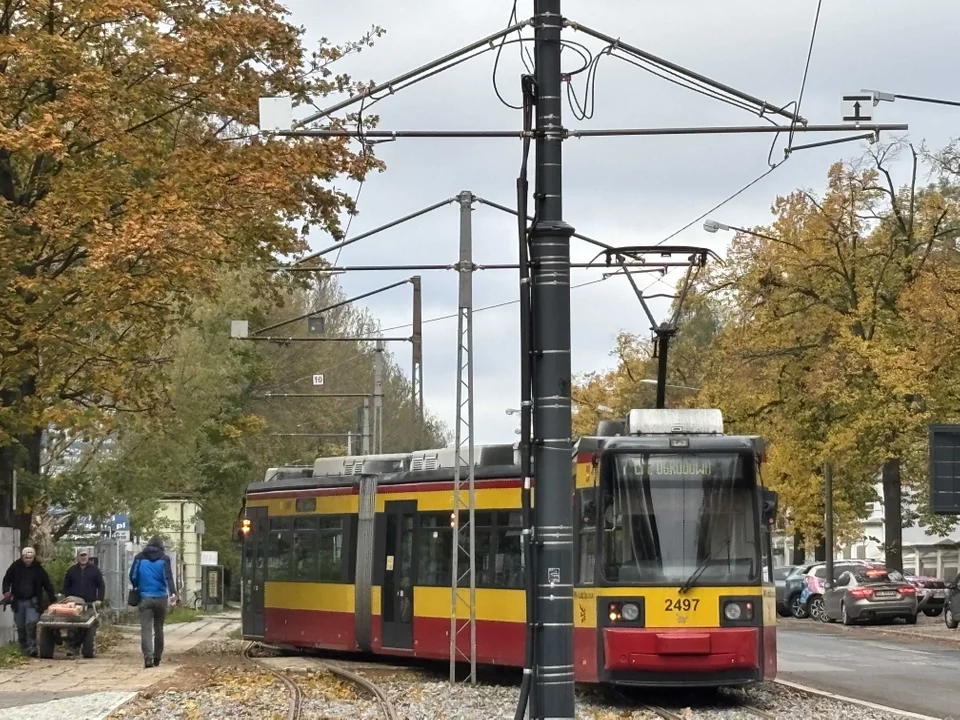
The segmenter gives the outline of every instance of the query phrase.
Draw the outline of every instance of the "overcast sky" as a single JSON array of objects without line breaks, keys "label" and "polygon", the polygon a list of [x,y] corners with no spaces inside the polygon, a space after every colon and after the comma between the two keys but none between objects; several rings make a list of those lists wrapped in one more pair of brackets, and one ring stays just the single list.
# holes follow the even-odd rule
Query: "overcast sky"
[{"label": "overcast sky", "polygon": [[[565,219],[580,232],[612,244],[653,244],[673,233],[765,171],[770,135],[646,138],[572,139],[564,144]],[[797,98],[817,3],[813,0],[788,4],[763,0],[566,0],[563,15],[780,106]],[[801,113],[813,123],[840,123],[840,95],[865,89],[960,99],[955,73],[955,33],[960,24],[960,2],[928,0],[915,9],[894,0],[824,0]],[[358,38],[374,23],[388,30],[374,48],[338,63],[336,68],[363,80],[386,80],[504,28],[513,0],[479,2],[360,0],[345,3],[287,0],[294,23],[305,26],[311,43],[325,36],[338,43]],[[408,139],[377,147],[389,169],[365,182],[349,235],[359,234],[467,190],[513,208],[521,148],[517,139],[432,140]],[[594,119],[579,123],[565,106],[564,125],[590,128],[760,124],[756,117],[666,82],[609,56],[598,65]],[[382,129],[519,129],[521,115],[498,102],[490,81],[495,54],[489,53],[377,103]],[[519,394],[517,304],[475,312],[475,442],[514,442],[516,422],[504,409],[517,406]],[[609,354],[619,331],[647,334],[650,326],[625,279],[614,278],[572,291],[573,373],[601,370],[614,364]],[[457,319],[428,320],[457,312],[456,275],[452,271],[423,273],[425,398],[429,410],[453,427],[455,414]],[[454,204],[343,249],[339,265],[457,262],[459,207]],[[819,190],[831,162],[859,155],[863,147],[852,144],[797,153],[778,170],[710,216],[726,224],[750,226],[768,222],[772,200],[800,186]],[[958,133],[960,110],[900,101],[876,107],[874,121],[910,123],[909,139],[940,147]],[[516,224],[512,217],[480,205],[473,213],[474,261],[480,263],[516,263]],[[476,272],[473,299],[477,309],[518,298],[516,271]],[[404,287],[364,301],[385,329],[410,323],[411,293]],[[519,99],[520,49],[516,43],[505,47],[497,76],[502,95],[515,105]],[[350,296],[399,280],[411,272],[350,273],[340,279]],[[699,222],[670,242],[707,246],[722,254],[729,237],[707,234]],[[568,29],[564,36],[599,52],[603,44]],[[409,367],[409,344],[391,346],[402,367]],[[573,284],[601,278],[600,271],[573,271]],[[573,258],[586,261],[596,253],[575,240]],[[676,275],[650,290],[670,293]],[[520,16],[532,16],[532,1],[520,0]],[[566,70],[578,66],[574,53],[564,53]],[[330,237],[316,235],[313,249],[330,245]],[[335,370],[327,376],[330,392],[337,389]],[[811,142],[829,137],[809,135],[795,142]],[[407,326],[385,335],[407,334]],[[783,158],[781,142],[773,159]]]}]

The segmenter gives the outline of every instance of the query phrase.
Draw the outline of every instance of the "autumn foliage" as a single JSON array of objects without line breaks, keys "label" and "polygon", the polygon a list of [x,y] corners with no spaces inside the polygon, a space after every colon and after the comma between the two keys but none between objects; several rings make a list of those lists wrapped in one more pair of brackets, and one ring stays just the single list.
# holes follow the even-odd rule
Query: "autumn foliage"
[{"label": "autumn foliage", "polygon": [[312,141],[264,140],[256,135],[258,96],[289,93],[298,102],[351,88],[349,78],[333,75],[330,65],[344,54],[369,45],[379,29],[352,45],[307,51],[282,6],[268,0],[186,0],[89,0],[61,3],[23,0],[0,2],[0,287],[0,494],[8,495],[10,474],[15,464],[29,472],[38,470],[41,431],[51,424],[78,429],[101,427],[120,411],[147,411],[165,403],[157,366],[165,361],[161,350],[187,299],[214,294],[220,265],[252,262],[302,250],[311,226],[339,236],[339,212],[353,208],[349,197],[331,185],[337,177],[359,178],[382,167],[370,152],[355,152],[345,140]]},{"label": "autumn foliage", "polygon": [[[960,229],[960,198],[948,154],[929,159],[940,172],[932,184],[921,186],[922,159],[907,145],[874,147],[861,161],[831,166],[823,193],[800,189],[774,202],[772,224],[735,237],[724,264],[714,266],[700,282],[696,299],[717,321],[715,335],[692,356],[671,358],[671,381],[698,386],[701,392],[682,401],[723,410],[729,432],[762,434],[771,444],[765,480],[780,492],[788,527],[818,537],[823,527],[822,467],[826,461],[833,463],[840,534],[852,533],[868,502],[877,499],[874,488],[880,469],[889,462],[899,465],[904,482],[922,502],[927,484],[926,437],[928,423],[960,420],[960,325],[960,264],[955,240]],[[617,395],[634,393],[637,386],[628,382],[624,390],[611,383],[607,405],[617,404]],[[895,180],[891,167],[896,156],[911,175],[904,185]],[[630,367],[622,361],[614,372],[622,376]]]}]

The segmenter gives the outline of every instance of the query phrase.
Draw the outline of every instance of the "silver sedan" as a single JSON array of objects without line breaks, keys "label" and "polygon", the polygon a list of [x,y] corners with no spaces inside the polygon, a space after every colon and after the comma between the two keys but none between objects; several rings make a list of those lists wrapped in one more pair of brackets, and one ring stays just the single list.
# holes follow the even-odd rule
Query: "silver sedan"
[{"label": "silver sedan", "polygon": [[839,621],[848,626],[858,621],[887,621],[902,617],[907,624],[915,624],[917,613],[917,591],[899,572],[879,567],[862,567],[842,573],[834,584],[824,592],[822,621],[829,623]]}]

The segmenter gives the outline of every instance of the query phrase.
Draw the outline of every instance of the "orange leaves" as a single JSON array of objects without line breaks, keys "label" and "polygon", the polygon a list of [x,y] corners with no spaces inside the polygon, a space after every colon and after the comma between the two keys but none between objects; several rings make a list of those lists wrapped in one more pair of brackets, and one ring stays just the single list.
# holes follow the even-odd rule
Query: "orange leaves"
[{"label": "orange leaves", "polygon": [[283,6],[264,0],[174,2],[170,0],[86,0],[56,4],[24,0],[11,13],[8,32],[0,35],[0,252],[0,398],[0,444],[50,422],[63,426],[96,424],[95,408],[152,411],[165,402],[162,374],[163,350],[189,298],[212,296],[217,290],[217,269],[224,263],[249,263],[302,250],[306,245],[292,221],[337,234],[344,198],[329,185],[343,175],[359,178],[383,166],[371,153],[355,153],[347,140],[298,142],[261,141],[256,135],[257,97],[282,92],[301,98],[322,96],[330,89],[319,68],[365,43],[310,53],[302,46],[302,31],[290,24]]}]

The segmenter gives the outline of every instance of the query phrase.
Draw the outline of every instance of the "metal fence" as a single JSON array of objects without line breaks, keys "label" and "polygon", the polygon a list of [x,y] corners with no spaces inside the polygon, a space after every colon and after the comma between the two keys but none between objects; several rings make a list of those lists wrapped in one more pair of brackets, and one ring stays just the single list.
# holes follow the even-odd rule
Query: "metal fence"
[{"label": "metal fence", "polygon": [[124,540],[104,538],[97,543],[95,555],[104,578],[105,588],[105,598],[107,606],[117,610],[121,610],[126,607],[127,592],[129,587],[128,574],[137,551],[125,549],[127,544]]}]

